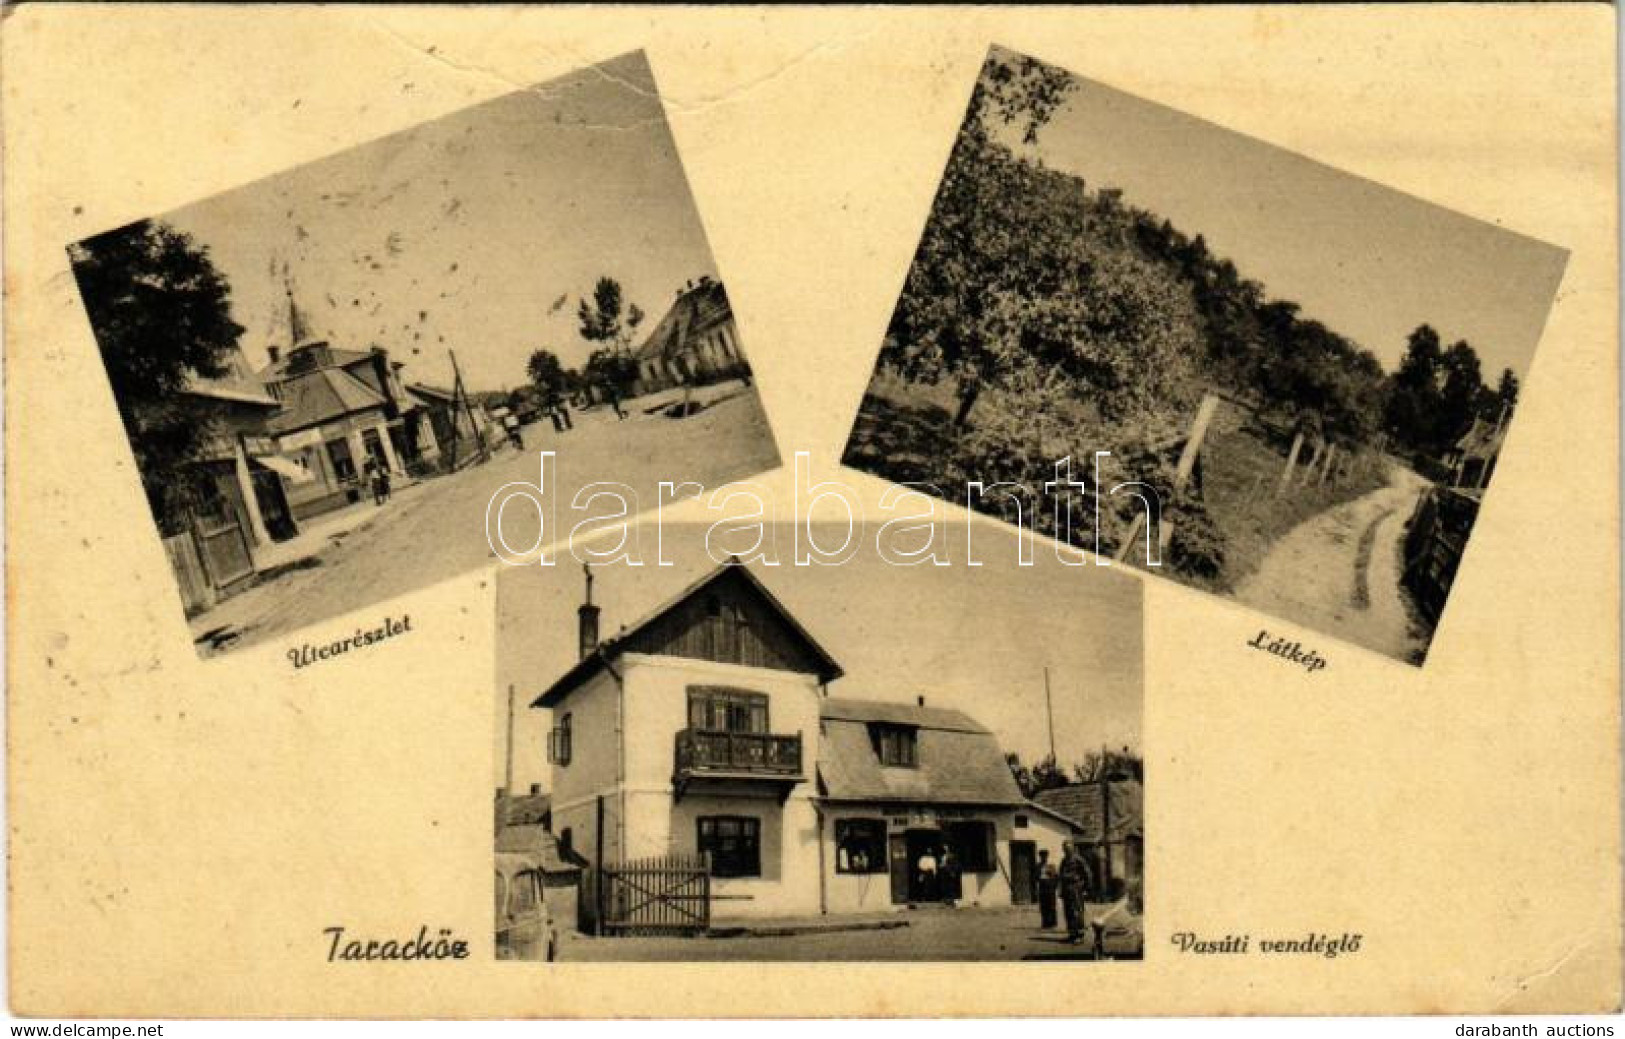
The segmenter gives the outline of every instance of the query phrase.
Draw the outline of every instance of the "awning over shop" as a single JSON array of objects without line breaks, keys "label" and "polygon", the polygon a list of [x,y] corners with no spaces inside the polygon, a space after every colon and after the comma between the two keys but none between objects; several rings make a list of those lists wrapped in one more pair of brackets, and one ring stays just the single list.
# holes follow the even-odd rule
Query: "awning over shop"
[{"label": "awning over shop", "polygon": [[254,456],[254,462],[278,474],[294,484],[301,484],[314,481],[315,475],[304,467],[279,455]]}]

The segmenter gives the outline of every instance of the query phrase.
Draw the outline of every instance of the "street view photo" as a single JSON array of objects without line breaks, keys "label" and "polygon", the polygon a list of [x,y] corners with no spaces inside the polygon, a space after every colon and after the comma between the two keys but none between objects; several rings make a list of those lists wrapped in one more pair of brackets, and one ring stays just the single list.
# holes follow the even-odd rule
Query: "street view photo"
[{"label": "street view photo", "polygon": [[548,491],[568,503],[581,485],[617,481],[654,502],[659,482],[679,476],[711,487],[777,466],[779,456],[760,404],[724,283],[713,261],[648,63],[639,52],[525,89],[176,210],[68,245],[69,258],[194,643],[203,657],[253,644],[494,563],[484,512],[499,486],[540,480],[540,451],[557,453]]},{"label": "street view photo", "polygon": [[[984,62],[843,456],[845,464],[892,480],[930,486],[949,499],[1411,664],[1423,662],[1519,405],[1529,366],[1564,269],[1566,252],[997,47]],[[1064,458],[1091,480],[1082,501],[1045,490]],[[964,491],[970,482],[1006,487],[976,499]]]},{"label": "street view photo", "polygon": [[[494,846],[495,940],[498,959],[541,961],[911,961],[1139,959],[1143,953],[1144,877],[1142,583],[1122,571],[1068,566],[1050,555],[1022,567],[1011,532],[980,521],[943,524],[954,566],[899,566],[866,552],[839,566],[791,566],[723,553],[701,526],[667,525],[662,535],[674,566],[505,567],[497,581]],[[768,524],[765,532],[788,553],[794,526]],[[832,544],[839,530],[812,526],[813,540]],[[982,566],[965,566],[971,535]]]}]

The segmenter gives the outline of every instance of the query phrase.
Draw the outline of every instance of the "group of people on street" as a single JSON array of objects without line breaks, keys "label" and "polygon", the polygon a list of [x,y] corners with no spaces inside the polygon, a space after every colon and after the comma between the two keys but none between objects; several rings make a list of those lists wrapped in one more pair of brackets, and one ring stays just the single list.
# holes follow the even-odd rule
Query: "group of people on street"
[{"label": "group of people on street", "polygon": [[920,900],[928,902],[942,902],[950,906],[955,905],[961,894],[961,867],[951,849],[945,846],[926,848],[916,861],[916,889],[920,894]]},{"label": "group of people on street", "polygon": [[376,506],[380,506],[389,500],[391,493],[391,480],[388,466],[380,463],[378,459],[369,454],[364,465],[364,472]]}]

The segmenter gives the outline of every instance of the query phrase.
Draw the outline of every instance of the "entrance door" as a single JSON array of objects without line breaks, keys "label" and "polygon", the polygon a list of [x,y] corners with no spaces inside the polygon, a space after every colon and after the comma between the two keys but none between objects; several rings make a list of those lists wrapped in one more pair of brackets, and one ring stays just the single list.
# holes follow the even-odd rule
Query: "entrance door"
[{"label": "entrance door", "polygon": [[909,830],[905,835],[909,866],[910,884],[908,901],[916,903],[938,902],[943,898],[943,891],[940,881],[941,874],[939,869],[928,872],[919,868],[920,861],[928,854],[940,865],[945,843],[942,832],[935,830]]},{"label": "entrance door", "polygon": [[888,841],[888,854],[891,884],[891,900],[893,904],[907,904],[910,900],[912,865],[909,855],[907,840],[903,834],[892,834]]},{"label": "entrance door", "polygon": [[293,518],[279,477],[276,473],[264,468],[257,468],[252,471],[253,489],[266,530],[273,541],[285,541],[297,534],[297,526]]},{"label": "entrance door", "polygon": [[1013,904],[1031,904],[1035,897],[1036,865],[1036,847],[1033,841],[1010,841],[1011,870],[1010,874],[1011,890],[1011,900]]}]

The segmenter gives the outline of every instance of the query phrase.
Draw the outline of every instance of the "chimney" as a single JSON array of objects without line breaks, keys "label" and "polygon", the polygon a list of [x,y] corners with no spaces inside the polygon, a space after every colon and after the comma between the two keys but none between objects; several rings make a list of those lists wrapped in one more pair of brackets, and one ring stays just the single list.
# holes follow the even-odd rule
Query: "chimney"
[{"label": "chimney", "polygon": [[578,608],[579,622],[579,657],[584,660],[597,649],[599,638],[599,620],[600,608],[592,603],[592,584],[593,580],[589,566],[584,564],[583,568],[586,579],[586,597],[582,605]]},{"label": "chimney", "polygon": [[281,353],[280,347],[272,345],[267,348],[271,364],[275,364],[279,362]]}]

